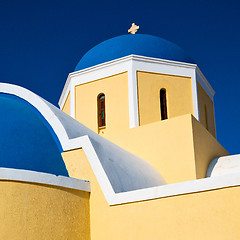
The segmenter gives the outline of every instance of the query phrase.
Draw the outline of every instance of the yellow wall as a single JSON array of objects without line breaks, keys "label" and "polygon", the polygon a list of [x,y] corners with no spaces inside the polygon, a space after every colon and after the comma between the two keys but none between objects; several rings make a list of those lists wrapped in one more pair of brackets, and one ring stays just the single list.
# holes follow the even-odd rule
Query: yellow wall
[{"label": "yellow wall", "polygon": [[214,158],[222,156],[229,155],[229,154],[221,145],[212,134],[211,134],[193,117],[192,116],[193,132],[193,138],[194,148],[196,167],[196,175],[198,179],[206,177],[206,175],[207,169],[210,163]]},{"label": "yellow wall", "polygon": [[[240,191],[240,187],[234,187],[206,192],[176,196],[153,200],[120,205],[111,207],[104,205],[100,207],[98,213],[102,216],[97,228],[92,230],[97,232],[94,239],[101,239],[130,240],[134,239],[143,240],[149,239],[154,240],[164,239],[169,240],[196,240],[211,239],[224,240],[229,239],[236,240],[240,239],[239,217],[240,211],[239,201]],[[101,231],[101,227],[104,227],[104,222],[108,223],[107,231]]]},{"label": "yellow wall", "polygon": [[90,213],[91,225],[91,239],[94,240],[130,240],[134,239],[143,240],[149,239],[156,240],[161,239],[176,240],[192,240],[213,239],[224,240],[229,239],[236,240],[240,239],[239,217],[240,211],[239,199],[240,197],[240,191],[239,187],[231,187],[218,190],[214,190],[198,193],[187,194],[162,198],[158,199],[112,206],[108,205],[82,149],[79,149],[63,153],[63,157],[69,172],[72,177],[86,178],[91,181],[91,192],[90,203],[91,209]]},{"label": "yellow wall", "polygon": [[214,110],[214,106],[212,101],[204,90],[199,83],[197,84],[198,90],[198,99],[199,109],[200,121],[203,125],[204,127],[208,129],[210,133],[214,136],[216,136],[215,123]]},{"label": "yellow wall", "polygon": [[139,109],[139,117],[140,125],[146,124],[161,120],[160,103],[160,89],[162,88],[166,89],[167,97],[167,102],[168,118],[170,118],[182,115],[189,113],[193,113],[193,106],[192,93],[191,78],[187,77],[174,76],[168,75],[137,71],[138,87]]},{"label": "yellow wall", "polygon": [[106,134],[105,137],[128,151],[144,159],[152,164],[163,176],[168,183],[172,183],[191,180],[202,177],[205,177],[208,164],[214,157],[218,156],[227,155],[228,153],[217,141],[212,135],[208,133],[204,127],[190,114],[187,114],[182,116],[141,126],[136,128],[125,130],[120,133]]},{"label": "yellow wall", "polygon": [[120,133],[106,134],[105,137],[126,150],[138,156],[151,163],[162,175],[167,182],[168,183],[172,183],[196,179],[194,157],[194,151],[193,147],[191,114],[186,115],[166,120],[144,125],[136,128],[129,129]]},{"label": "yellow wall", "polygon": [[100,132],[103,134],[109,132],[120,131],[129,127],[129,118],[128,95],[128,76],[127,72],[116,75],[107,78],[84,84],[76,86],[76,119],[83,124],[98,133],[97,112],[97,96],[101,93],[105,94],[106,120],[106,128]]},{"label": "yellow wall", "polygon": [[69,92],[64,104],[63,109],[62,107],[62,111],[69,115],[70,115],[70,92]]},{"label": "yellow wall", "polygon": [[[80,179],[87,180],[91,182],[90,212],[90,222],[91,236],[91,240],[101,240],[101,239],[105,240],[104,236],[107,232],[109,227],[109,222],[102,221],[104,217],[105,212],[97,208],[104,206],[104,207],[109,207],[102,193],[101,189],[95,176],[89,163],[83,150],[81,149],[77,149],[75,150],[67,151],[62,153],[63,158],[67,169],[69,174],[69,176]],[[100,233],[101,237],[99,235]]]},{"label": "yellow wall", "polygon": [[87,192],[74,190],[58,187],[39,184],[26,183],[10,181],[0,181],[0,190],[1,194],[0,203],[0,218],[1,222],[0,229],[0,239],[13,240],[25,239],[44,240],[62,239],[63,240],[69,239],[76,240],[90,240],[89,211],[89,193]]}]

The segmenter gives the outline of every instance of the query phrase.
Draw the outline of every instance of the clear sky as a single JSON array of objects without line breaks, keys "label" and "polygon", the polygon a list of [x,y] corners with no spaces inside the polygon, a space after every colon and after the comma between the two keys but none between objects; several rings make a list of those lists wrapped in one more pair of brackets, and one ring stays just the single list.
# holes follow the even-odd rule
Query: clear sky
[{"label": "clear sky", "polygon": [[240,52],[240,1],[224,0],[213,1],[209,0],[196,1],[192,0],[172,0],[164,1],[160,0],[136,1],[123,0],[119,1],[86,1],[80,0],[76,1],[31,0],[0,0],[0,31],[1,35],[0,42],[0,60],[1,82],[13,83],[24,87],[34,92],[56,105],[68,75],[73,70],[84,53],[97,44],[107,39],[126,33],[132,22],[140,26],[139,33],[155,35],[166,39],[175,43],[184,49],[187,54],[195,61],[216,92],[215,99],[215,114],[218,140],[232,154],[240,153],[240,95],[239,91],[240,85],[239,62]]}]

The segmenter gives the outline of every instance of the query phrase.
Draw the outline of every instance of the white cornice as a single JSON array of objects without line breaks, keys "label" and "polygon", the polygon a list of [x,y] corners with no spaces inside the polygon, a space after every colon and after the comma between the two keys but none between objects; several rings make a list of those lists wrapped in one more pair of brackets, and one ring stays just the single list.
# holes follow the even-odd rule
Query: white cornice
[{"label": "white cornice", "polygon": [[90,183],[89,181],[81,180],[73,178],[61,176],[57,176],[52,174],[45,173],[26,170],[22,170],[9,168],[0,168],[0,181],[2,180],[24,182],[42,184],[61,187],[78,190],[90,192],[91,191],[90,187]]},{"label": "white cornice", "polygon": [[110,66],[127,61],[129,61],[131,55],[126,57],[125,57],[114,60],[100,64],[99,64],[95,66],[91,67],[81,70],[75,72],[69,73],[67,80],[65,84],[61,95],[58,103],[61,109],[63,108],[60,106],[63,106],[66,93],[67,93],[67,95],[70,90],[69,86],[71,82],[72,78],[73,77],[78,76],[84,74],[90,73],[100,69],[104,69],[106,66]]},{"label": "white cornice", "polygon": [[131,61],[136,61],[146,63],[152,63],[178,67],[188,68],[192,69],[196,69],[197,73],[200,75],[200,79],[198,79],[198,81],[202,86],[209,96],[212,99],[215,93],[211,86],[207,80],[204,76],[199,68],[196,64],[192,64],[188,63],[174,61],[143,56],[135,55],[131,55],[124,57],[107,62],[103,63],[81,70],[74,72],[73,72],[69,74],[61,95],[60,97],[59,104],[60,108],[62,108],[70,89],[69,84],[70,86],[73,77],[79,76],[101,70],[107,68],[105,67],[115,66],[124,62]]},{"label": "white cornice", "polygon": [[138,55],[130,55],[129,58],[130,56],[132,60],[140,61],[144,62],[164,64],[174,66],[179,66],[191,68],[194,68],[198,65],[194,64],[181,62],[169,60],[155,58],[142,56]]},{"label": "white cornice", "polygon": [[155,58],[147,57],[136,55],[130,55],[125,57],[124,57],[107,62],[96,65],[85,69],[70,73],[69,74],[58,103],[61,109],[62,109],[64,103],[63,103],[70,90],[69,86],[71,82],[73,77],[80,76],[84,74],[92,73],[106,68],[107,67],[111,67],[129,61],[135,61],[149,63],[154,63],[167,65],[171,66],[175,66],[187,68],[195,69],[197,65],[195,64],[186,63],[168,60],[161,59]]},{"label": "white cornice", "polygon": [[149,57],[142,56],[138,55],[132,55],[134,54],[113,60],[99,64],[88,68],[70,73],[69,76],[74,76],[80,74],[78,73],[83,73],[91,71],[97,70],[100,68],[114,64],[116,64],[131,60],[136,60],[140,61],[149,62],[154,63],[152,62],[159,63],[168,64],[178,66],[183,66],[187,67],[194,68],[198,65],[194,64],[193,64],[175,61],[162,59]]},{"label": "white cornice", "polygon": [[124,57],[107,62],[98,65],[74,72],[69,74],[68,78],[59,101],[60,108],[62,109],[69,93],[70,93],[70,115],[75,119],[75,86],[90,82],[125,72],[128,72],[129,101],[129,128],[139,126],[137,87],[133,84],[137,84],[136,73],[138,71],[143,71],[155,73],[186,77],[190,77],[192,82],[193,108],[193,114],[196,119],[199,120],[198,100],[197,87],[197,81],[202,86],[205,91],[212,100],[215,93],[211,86],[201,72],[197,65],[188,63],[174,61],[135,55],[131,55]]}]

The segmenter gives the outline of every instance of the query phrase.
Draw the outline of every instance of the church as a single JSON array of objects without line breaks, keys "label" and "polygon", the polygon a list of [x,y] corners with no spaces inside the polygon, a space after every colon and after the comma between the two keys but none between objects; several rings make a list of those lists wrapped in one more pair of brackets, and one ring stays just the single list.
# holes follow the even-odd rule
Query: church
[{"label": "church", "polygon": [[214,90],[197,65],[178,45],[156,36],[135,33],[139,27],[134,24],[129,30],[130,34],[118,36],[107,40],[90,49],[80,60],[73,72],[69,74],[60,98],[58,108],[34,93],[22,87],[0,82],[0,130],[1,134],[0,169],[1,215],[0,239],[13,240],[33,239],[110,240],[141,240],[152,239],[183,240],[202,239],[235,240],[240,239],[239,217],[240,213],[240,190],[240,155],[230,155],[227,151],[216,139],[214,108]]}]

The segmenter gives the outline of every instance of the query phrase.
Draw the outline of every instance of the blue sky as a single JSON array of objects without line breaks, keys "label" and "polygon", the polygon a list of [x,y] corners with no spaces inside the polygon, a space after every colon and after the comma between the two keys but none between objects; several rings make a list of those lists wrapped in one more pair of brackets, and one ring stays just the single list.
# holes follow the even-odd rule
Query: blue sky
[{"label": "blue sky", "polygon": [[217,130],[217,137],[221,144],[232,154],[240,153],[240,96],[239,92],[240,84],[239,68],[240,46],[240,1],[214,1],[206,0],[202,1],[186,0],[163,1],[159,0],[137,1],[71,1],[56,1],[50,0],[46,1],[20,0],[16,1],[2,0],[0,4],[0,51],[1,55],[0,64],[1,77],[0,81],[20,85],[36,93],[56,105],[69,72],[72,72],[83,54],[97,44],[107,39],[126,33],[132,22],[140,26],[139,33],[155,35],[166,39],[175,43],[184,49],[187,54],[195,61],[216,92],[215,99],[215,114]]}]

